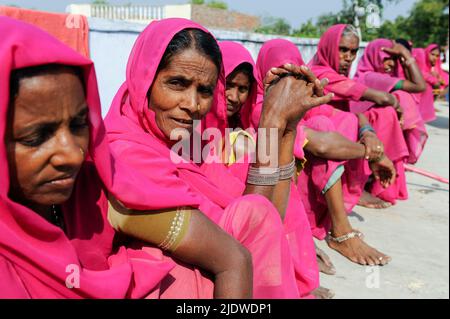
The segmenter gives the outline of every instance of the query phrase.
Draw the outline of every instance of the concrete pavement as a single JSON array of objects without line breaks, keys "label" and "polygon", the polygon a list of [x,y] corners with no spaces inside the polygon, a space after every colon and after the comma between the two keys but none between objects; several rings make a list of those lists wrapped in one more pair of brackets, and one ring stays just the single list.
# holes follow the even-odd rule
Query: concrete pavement
[{"label": "concrete pavement", "polygon": [[[354,264],[327,246],[325,242],[318,242],[318,246],[328,254],[336,266],[337,272],[335,276],[321,275],[321,285],[334,290],[336,299],[360,299],[449,298],[449,185],[412,173],[406,173],[410,199],[385,210],[374,210],[356,207],[350,218],[352,225],[363,232],[368,243],[392,257],[391,263],[384,267],[365,267]],[[449,179],[449,105],[443,102],[436,104],[438,119],[427,127],[430,136],[424,152],[416,166]]]}]

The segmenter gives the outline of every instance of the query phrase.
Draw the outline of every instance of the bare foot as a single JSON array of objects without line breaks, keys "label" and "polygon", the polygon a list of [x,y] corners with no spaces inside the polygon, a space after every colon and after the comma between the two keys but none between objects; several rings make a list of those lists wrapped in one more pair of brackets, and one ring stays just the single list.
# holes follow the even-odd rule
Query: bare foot
[{"label": "bare foot", "polygon": [[353,262],[361,265],[378,266],[376,265],[383,266],[391,261],[391,257],[388,256],[380,252],[374,248],[366,244],[361,238],[355,237],[356,238],[349,239],[341,243],[338,243],[328,239],[327,243],[330,248],[335,250]]},{"label": "bare foot", "polygon": [[316,299],[332,299],[335,295],[335,293],[331,290],[320,286],[318,288],[311,292],[312,295],[316,297]]},{"label": "bare foot", "polygon": [[328,275],[335,275],[336,271],[334,266],[329,257],[324,251],[315,245],[317,260],[320,272],[324,273]]},{"label": "bare foot", "polygon": [[388,202],[386,202],[376,197],[365,191],[364,191],[360,199],[359,200],[358,205],[361,206],[368,208],[375,209],[384,209],[388,208],[392,206],[392,204]]}]

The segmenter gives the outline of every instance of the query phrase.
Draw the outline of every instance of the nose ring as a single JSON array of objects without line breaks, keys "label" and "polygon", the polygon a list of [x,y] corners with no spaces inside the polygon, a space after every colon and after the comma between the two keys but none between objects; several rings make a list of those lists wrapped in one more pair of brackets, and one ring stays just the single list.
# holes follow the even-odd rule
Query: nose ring
[{"label": "nose ring", "polygon": [[200,108],[200,104],[197,104],[197,111],[200,112],[201,106]]}]

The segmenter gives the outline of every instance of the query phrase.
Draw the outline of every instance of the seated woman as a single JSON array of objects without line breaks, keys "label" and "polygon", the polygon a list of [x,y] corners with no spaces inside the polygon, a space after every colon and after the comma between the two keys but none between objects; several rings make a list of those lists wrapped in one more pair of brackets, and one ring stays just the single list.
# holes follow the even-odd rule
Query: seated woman
[{"label": "seated woman", "polygon": [[134,194],[121,192],[134,184],[139,185],[140,180],[129,174],[126,180],[113,175],[114,170],[121,171],[126,177],[129,172],[123,167],[113,162],[106,144],[93,63],[39,29],[28,24],[0,16],[0,31],[2,38],[0,45],[0,80],[2,93],[0,97],[0,133],[1,175],[3,180],[0,186],[0,298],[143,298],[158,292],[161,282],[175,265],[172,261],[161,259],[158,255],[113,245],[114,232],[106,220],[107,205],[106,192],[121,193],[120,199],[130,205],[141,203],[135,199],[144,195],[138,188]]},{"label": "seated woman", "polygon": [[[417,101],[412,94],[425,92],[426,88],[426,84],[419,67],[416,61],[409,50],[402,45],[386,39],[379,39],[369,43],[359,64],[355,77],[355,81],[370,88],[374,88],[387,93],[392,93],[396,98],[403,109],[402,122],[402,128],[408,151],[409,157],[403,160],[413,164],[417,162],[424,148],[428,135],[420,111]],[[355,103],[350,107],[355,110],[364,111],[373,109],[373,103],[366,102],[364,103]],[[403,68],[405,79],[399,78],[397,70]]]},{"label": "seated woman", "polygon": [[[11,298],[199,298],[214,297],[223,298],[250,298],[252,294],[252,264],[250,255],[246,249],[207,218],[183,206],[189,199],[181,194],[175,197],[138,174],[110,154],[102,121],[94,69],[92,63],[37,28],[9,19],[0,18],[0,29],[5,36],[0,47],[2,83],[11,83],[9,92],[5,91],[0,110],[4,117],[0,130],[4,136],[1,151],[6,151],[5,160],[1,167],[3,176],[10,177],[1,187],[0,252],[0,296]],[[154,214],[140,222],[150,223],[151,227],[146,229],[150,238],[159,244],[161,249],[128,240],[125,246],[118,246],[119,239],[107,221],[108,208],[119,205],[135,208],[142,215],[148,209]],[[173,212],[160,211],[161,206],[174,205],[180,208]],[[254,209],[260,209],[261,217],[266,217],[267,208],[257,203]],[[193,266],[201,268],[211,275],[203,276]],[[182,264],[178,259],[191,265]]]},{"label": "seated woman", "polygon": [[[221,186],[227,193],[233,193],[235,188],[243,190],[248,174],[250,159],[254,158],[256,146],[256,131],[250,124],[251,111],[256,101],[257,90],[256,73],[254,62],[248,50],[239,43],[225,41],[219,43],[222,54],[226,80],[225,98],[222,103],[222,107],[227,111],[229,134],[229,142],[225,144],[224,150],[225,154],[224,163],[228,171],[239,179],[227,186],[228,183],[221,183],[222,175],[217,172],[224,168],[218,166],[210,167],[217,171],[209,176],[217,176],[217,185]],[[301,296],[306,296],[310,293],[318,298],[331,298],[334,294],[329,290],[319,286],[319,273],[311,229],[300,197],[296,189],[294,181],[292,180],[288,204],[284,215],[283,222],[294,262],[296,276]],[[297,132],[297,138],[303,133]],[[242,193],[236,193],[238,197]]]},{"label": "seated woman", "polygon": [[[394,184],[387,188],[383,187],[378,181],[373,179],[366,186],[367,191],[363,192],[358,204],[370,208],[388,208],[397,201],[407,199],[408,195],[403,164],[409,155],[408,150],[399,120],[402,116],[402,110],[395,96],[390,93],[375,89],[349,79],[349,74],[353,63],[356,59],[359,48],[359,38],[357,30],[352,25],[339,24],[331,27],[321,36],[317,53],[309,63],[312,71],[321,79],[329,79],[329,84],[325,90],[335,93],[335,97],[330,104],[335,108],[348,112],[362,113],[371,125],[364,128],[366,136],[379,139],[383,144],[382,149],[387,156],[394,162],[397,173],[397,178]],[[363,109],[353,108],[354,104],[358,105],[367,101],[375,107]],[[339,121],[330,116],[334,124],[339,126]]]},{"label": "seated woman", "polygon": [[[378,153],[374,147],[373,152],[368,151],[364,145],[350,140],[352,127],[355,132],[352,134],[357,135],[357,120],[356,115],[336,110],[328,106],[328,111],[344,113],[340,116],[345,122],[340,124],[346,127],[349,137],[341,136],[328,116],[309,116],[321,107],[323,113],[324,105],[308,112],[300,123],[305,132],[306,143],[299,137],[296,143],[296,157],[301,159],[303,154],[302,147],[306,150],[306,157],[308,161],[304,169],[298,177],[297,190],[300,194],[311,224],[313,235],[317,238],[322,240],[326,238],[330,247],[336,250],[354,262],[366,265],[383,265],[389,262],[390,258],[367,245],[361,238],[361,233],[352,229],[346,213],[352,212],[344,201],[343,185],[350,189],[355,187],[352,181],[365,178],[358,175],[359,171],[352,171],[343,176],[345,170],[353,168],[347,165],[351,160],[368,158],[374,162],[370,165],[375,175],[387,186],[395,180],[395,170],[390,160]],[[304,64],[299,51],[293,43],[286,40],[278,39],[266,42],[260,52],[257,62],[258,79],[269,70],[290,63],[300,65]],[[326,272],[330,272],[329,265],[323,265]],[[256,104],[255,113],[261,108]],[[345,179],[349,174],[353,179]],[[369,165],[365,163],[366,167],[369,171]],[[365,180],[359,183],[364,185]]]},{"label": "seated woman", "polygon": [[[280,170],[292,162],[292,152],[296,124],[307,110],[328,100],[330,98],[312,96],[315,86],[294,77],[286,77],[274,85],[270,85],[262,125],[266,129],[272,128],[279,133],[274,140],[279,151],[269,153],[267,159],[258,159],[249,171],[247,185],[243,191],[247,196],[235,197],[222,191],[208,176],[208,163],[203,155],[210,155],[207,149],[197,150],[204,143],[194,140],[202,136],[209,141],[213,133],[223,132],[226,124],[226,112],[218,106],[217,99],[224,96],[224,78],[220,50],[216,41],[206,29],[191,21],[183,19],[168,19],[152,22],[138,37],[128,63],[126,81],[117,94],[105,121],[111,146],[120,158],[136,170],[175,198],[182,197],[187,199],[183,206],[191,207],[197,215],[206,216],[234,237],[250,251],[253,261],[253,292],[255,298],[295,298],[299,296],[294,274],[291,256],[281,220],[271,201],[282,212],[287,200],[286,181],[280,181]],[[134,220],[132,216],[127,218],[126,223],[117,223],[116,228],[129,235],[146,240],[148,232],[135,233],[133,226]],[[290,98],[291,94],[305,103],[292,105]],[[221,156],[214,146],[210,151]],[[171,204],[160,209],[174,209]],[[201,122],[202,126],[198,127],[194,121]],[[310,73],[309,80],[314,81]]]},{"label": "seated woman", "polygon": [[434,80],[430,79],[430,83],[433,87],[435,96],[440,96],[445,94],[446,90],[448,90],[449,82],[449,74],[442,69],[442,64],[440,46],[437,44],[430,44],[425,50],[427,60],[426,69],[434,79]]}]

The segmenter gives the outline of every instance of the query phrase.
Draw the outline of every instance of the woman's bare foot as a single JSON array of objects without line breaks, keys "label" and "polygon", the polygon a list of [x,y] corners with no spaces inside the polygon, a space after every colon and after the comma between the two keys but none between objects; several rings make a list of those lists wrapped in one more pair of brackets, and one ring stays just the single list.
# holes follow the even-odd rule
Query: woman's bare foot
[{"label": "woman's bare foot", "polygon": [[384,209],[388,208],[392,206],[392,204],[388,202],[386,202],[372,195],[366,191],[365,190],[359,200],[358,205],[361,206],[368,208],[375,209]]},{"label": "woman's bare foot", "polygon": [[316,297],[316,299],[332,299],[335,295],[335,293],[331,290],[320,286],[318,288],[311,292],[312,295]]},{"label": "woman's bare foot", "polygon": [[329,257],[324,251],[315,245],[317,260],[320,272],[324,273],[328,275],[335,275],[336,271],[334,266]]},{"label": "woman's bare foot", "polygon": [[391,261],[391,257],[388,256],[380,252],[374,248],[368,245],[359,237],[355,237],[340,243],[327,239],[327,243],[330,248],[335,250],[353,262],[361,265],[378,266],[376,265],[383,266]]}]

